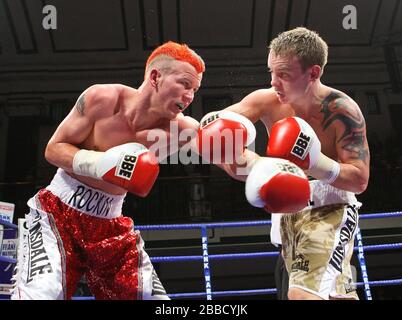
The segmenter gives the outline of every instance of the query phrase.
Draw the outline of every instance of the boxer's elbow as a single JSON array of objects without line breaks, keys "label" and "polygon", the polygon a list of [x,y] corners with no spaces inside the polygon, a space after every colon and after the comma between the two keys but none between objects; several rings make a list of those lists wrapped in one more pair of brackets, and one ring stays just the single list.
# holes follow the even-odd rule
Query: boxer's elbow
[{"label": "boxer's elbow", "polygon": [[359,184],[357,188],[357,191],[354,193],[359,194],[360,194],[364,192],[367,188],[368,187],[368,183],[361,183],[363,184]]},{"label": "boxer's elbow", "polygon": [[215,165],[225,171],[228,175],[234,179],[238,179],[235,173],[234,174],[233,166],[229,164],[221,163],[216,163]]},{"label": "boxer's elbow", "polygon": [[44,155],[46,160],[51,164],[58,167],[62,167],[66,165],[64,160],[66,152],[68,148],[64,145],[59,143],[51,142],[49,142],[46,147]]},{"label": "boxer's elbow", "polygon": [[368,185],[368,176],[366,177],[360,177],[357,179],[356,180],[355,187],[355,191],[353,191],[357,194],[360,194],[364,192],[367,189]]},{"label": "boxer's elbow", "polygon": [[45,158],[49,163],[54,164],[55,152],[55,148],[53,143],[48,143],[45,149],[45,153],[44,154]]},{"label": "boxer's elbow", "polygon": [[341,189],[352,192],[356,194],[361,194],[367,189],[369,181],[369,167],[364,165],[364,166],[352,164],[342,164],[339,179],[340,184],[336,185],[335,183],[335,187],[339,187]]}]

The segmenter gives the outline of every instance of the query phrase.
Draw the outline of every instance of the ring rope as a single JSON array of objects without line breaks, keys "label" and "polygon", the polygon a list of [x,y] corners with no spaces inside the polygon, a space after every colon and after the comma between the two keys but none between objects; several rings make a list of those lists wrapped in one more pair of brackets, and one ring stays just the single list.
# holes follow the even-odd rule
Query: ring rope
[{"label": "ring rope", "polygon": [[[226,291],[212,291],[209,264],[209,259],[234,259],[256,257],[276,256],[279,252],[264,252],[208,255],[208,237],[207,228],[230,227],[237,227],[271,225],[271,220],[259,220],[257,221],[245,221],[235,222],[213,223],[183,224],[148,225],[136,226],[135,229],[142,230],[148,230],[201,229],[201,233],[203,253],[203,256],[171,256],[151,257],[151,262],[166,262],[204,260],[204,275],[206,292],[192,293],[181,293],[169,294],[170,298],[191,297],[207,297],[207,300],[211,300],[213,296],[245,295],[256,294],[266,294],[275,293],[276,289],[272,288],[266,289]],[[402,248],[402,243],[386,244],[362,246],[362,237],[359,228],[356,235],[357,248],[356,246],[353,251],[358,251],[358,258],[362,273],[363,282],[357,282],[356,286],[363,286],[365,294],[367,300],[372,300],[370,286],[389,285],[397,285],[402,284],[402,279],[371,281],[368,280],[367,270],[364,257],[364,251],[371,251],[389,249],[398,249]],[[360,215],[360,219],[367,219],[397,217],[402,216],[402,211],[397,211],[393,212],[365,214]],[[17,225],[11,223],[0,218],[0,224],[13,229],[18,229]],[[5,257],[0,255],[0,261],[11,263],[16,263],[16,259]],[[83,299],[92,297],[80,297]],[[81,300],[76,296],[77,300]]]},{"label": "ring rope", "polygon": [[[279,254],[276,250],[271,252],[260,252],[246,253],[224,254],[210,254],[209,257],[210,260],[229,259],[255,258],[259,258],[276,256]],[[199,261],[203,260],[203,255],[189,255],[187,256],[162,256],[150,257],[151,262],[156,263],[171,262],[194,261]],[[371,245],[363,246],[363,251],[376,251],[390,249],[390,250],[397,249],[402,249],[402,243],[395,243],[393,244],[389,244]],[[16,263],[16,260],[8,257],[0,256],[0,261],[11,263]],[[355,247],[353,251],[358,251],[359,247]]]},{"label": "ring rope", "polygon": [[[222,291],[218,291],[212,292],[212,296],[223,296],[246,295],[256,295],[275,294],[277,290],[274,288],[268,288],[266,289],[262,289],[242,290]],[[191,292],[189,293],[175,293],[169,294],[169,298],[186,298],[205,297],[205,292]],[[386,280],[370,281],[367,283],[371,286],[396,285],[402,285],[402,279],[395,279],[393,280]],[[364,282],[357,282],[356,285],[358,288],[364,286]]]},{"label": "ring rope", "polygon": [[[270,225],[272,220],[256,220],[254,221],[226,222],[220,223],[208,223],[186,224],[180,224],[146,225],[139,225],[134,227],[135,229],[140,230],[157,230],[192,229],[196,229],[204,227],[208,228],[227,227],[242,227],[249,226]],[[402,217],[402,211],[394,211],[396,212],[376,213],[366,214],[362,214],[358,217],[361,219],[390,218],[395,217]],[[0,224],[4,225],[11,228],[16,229],[18,228],[17,225],[11,223],[5,220],[0,219]]]}]

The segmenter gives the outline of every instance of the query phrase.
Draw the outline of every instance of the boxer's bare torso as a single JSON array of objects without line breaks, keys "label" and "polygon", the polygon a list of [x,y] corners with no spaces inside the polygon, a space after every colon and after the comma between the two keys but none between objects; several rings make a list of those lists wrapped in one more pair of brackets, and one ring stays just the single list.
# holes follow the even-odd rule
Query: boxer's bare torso
[{"label": "boxer's bare torso", "polygon": [[[308,106],[307,109],[312,111],[308,114],[288,104],[282,103],[278,100],[277,95],[273,89],[264,89],[256,91],[254,99],[259,102],[254,109],[251,117],[258,113],[257,118],[263,122],[267,129],[268,135],[272,126],[275,122],[287,117],[297,116],[307,121],[314,130],[320,140],[323,153],[335,160],[339,160],[339,149],[351,153],[354,158],[359,159],[366,160],[368,153],[367,148],[362,137],[365,133],[365,126],[364,119],[359,108],[353,100],[345,94],[337,90],[328,87],[324,87],[321,104]],[[340,148],[336,145],[342,141]],[[245,113],[244,116],[251,116]]]},{"label": "boxer's bare torso", "polygon": [[201,77],[189,64],[183,62],[183,66],[179,71],[168,76],[163,79],[164,83],[160,85],[160,100],[155,99],[155,95],[149,94],[142,88],[136,89],[119,84],[97,85],[88,88],[80,97],[72,110],[59,126],[50,140],[46,150],[46,158],[53,164],[64,169],[74,178],[90,186],[112,194],[125,194],[125,190],[109,183],[89,177],[80,176],[72,173],[72,163],[74,155],[79,149],[83,149],[99,151],[105,151],[115,146],[131,142],[137,142],[149,148],[156,140],[148,138],[151,131],[155,134],[166,138],[165,142],[169,145],[172,139],[170,130],[172,122],[176,122],[179,135],[182,129],[198,129],[198,123],[194,118],[184,116],[181,111],[185,109],[191,103],[194,93],[200,85]]},{"label": "boxer's bare torso", "polygon": [[[365,176],[369,174],[369,156],[368,145],[366,137],[366,127],[365,122],[359,107],[350,97],[338,90],[326,86],[322,86],[318,93],[316,102],[299,106],[295,106],[290,103],[284,103],[279,100],[278,95],[273,88],[258,90],[248,95],[240,102],[228,108],[228,109],[241,114],[247,117],[254,122],[262,121],[267,129],[268,136],[274,123],[287,117],[297,116],[307,121],[314,130],[320,140],[322,153],[338,162],[352,165],[354,167],[348,167],[357,175]],[[349,173],[345,170],[345,179],[340,179],[337,186],[354,192],[358,192],[359,186],[354,187],[350,182],[354,179],[346,178]]]}]

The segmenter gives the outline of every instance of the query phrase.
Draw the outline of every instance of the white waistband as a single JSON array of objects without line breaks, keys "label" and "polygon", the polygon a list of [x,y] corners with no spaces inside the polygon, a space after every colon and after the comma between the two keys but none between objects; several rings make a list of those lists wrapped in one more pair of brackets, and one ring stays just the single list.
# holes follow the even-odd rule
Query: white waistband
[{"label": "white waistband", "polygon": [[113,195],[91,187],[75,179],[69,175],[62,169],[58,169],[51,183],[45,188],[48,190],[58,197],[59,197],[62,202],[75,209],[83,213],[96,217],[110,219],[118,217],[121,215],[123,203],[125,195]]},{"label": "white waistband", "polygon": [[333,204],[344,204],[342,203],[353,205],[358,209],[363,205],[357,200],[355,194],[349,191],[342,190],[332,186],[319,180],[314,180],[310,182],[311,195],[309,203],[302,211]]},{"label": "white waistband", "polygon": [[[357,210],[361,207],[362,203],[358,202],[354,193],[336,188],[330,185],[319,180],[313,180],[309,182],[310,184],[311,193],[310,200],[306,207],[298,212],[301,212],[328,205],[335,204],[349,204],[355,206]],[[283,214],[281,213],[276,213],[271,215],[271,230],[270,232],[271,242],[275,245],[281,244],[280,227],[280,219]]]},{"label": "white waistband", "polygon": [[349,191],[339,189],[319,180],[313,180],[309,181],[310,187],[310,199],[308,204],[301,210],[299,212],[333,204],[349,204],[354,206],[358,209],[361,207],[362,203],[357,200],[355,194]]}]

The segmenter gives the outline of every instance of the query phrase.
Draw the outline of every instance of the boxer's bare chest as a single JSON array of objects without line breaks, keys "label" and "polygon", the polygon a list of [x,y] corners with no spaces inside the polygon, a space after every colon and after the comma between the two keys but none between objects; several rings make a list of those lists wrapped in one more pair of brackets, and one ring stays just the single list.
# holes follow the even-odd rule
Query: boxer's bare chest
[{"label": "boxer's bare chest", "polygon": [[311,118],[306,120],[314,130],[318,137],[321,143],[321,149],[323,153],[333,159],[337,159],[336,138],[335,127],[325,127],[322,114],[316,118]]},{"label": "boxer's bare chest", "polygon": [[114,146],[120,145],[125,143],[134,142],[140,143],[148,148],[157,141],[164,139],[169,140],[170,135],[168,123],[162,122],[156,125],[154,129],[136,130],[130,127],[129,123],[125,117],[119,114],[115,114],[108,117],[98,120],[95,124],[91,133],[84,143],[86,147],[95,150],[104,151]]},{"label": "boxer's bare chest", "polygon": [[333,126],[326,127],[324,124],[324,114],[320,111],[309,117],[305,117],[297,114],[297,113],[293,108],[288,105],[279,105],[278,103],[277,109],[271,114],[266,114],[262,119],[267,129],[268,133],[270,132],[272,126],[275,122],[287,117],[298,116],[306,120],[309,124],[314,130],[318,137],[321,143],[321,148],[323,153],[328,156],[334,159],[337,159],[336,140],[336,136],[335,127]]}]

